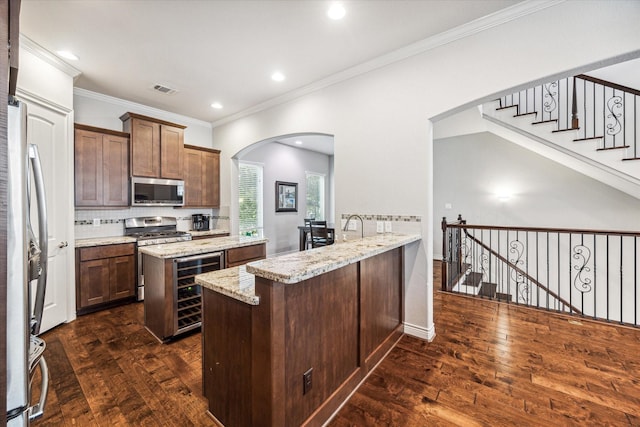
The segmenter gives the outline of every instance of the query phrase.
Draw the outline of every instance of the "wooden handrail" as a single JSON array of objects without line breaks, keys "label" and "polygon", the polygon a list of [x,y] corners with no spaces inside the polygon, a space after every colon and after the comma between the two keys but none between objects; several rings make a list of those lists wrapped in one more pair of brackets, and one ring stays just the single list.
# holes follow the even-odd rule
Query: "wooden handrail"
[{"label": "wooden handrail", "polygon": [[474,225],[454,223],[456,224],[447,224],[448,228],[474,229],[483,230],[521,231],[526,232],[542,232],[557,233],[580,234],[612,235],[617,236],[631,236],[640,237],[640,232],[624,231],[613,231],[601,230],[581,229],[559,228],[525,227],[499,226]]},{"label": "wooden handrail", "polygon": [[635,95],[640,96],[640,90],[632,88],[615,83],[593,77],[584,74],[581,74],[574,77],[578,78],[615,89],[631,93]]},{"label": "wooden handrail", "polygon": [[542,289],[550,295],[566,306],[570,308],[571,311],[581,315],[581,311],[572,305],[567,301],[552,291],[546,286],[539,282],[531,276],[526,272],[519,268],[514,264],[478,239],[474,236],[470,235],[467,230],[463,228],[465,235],[470,239],[475,242],[482,247],[487,250],[510,267],[520,274],[528,279],[532,283],[538,287]]}]

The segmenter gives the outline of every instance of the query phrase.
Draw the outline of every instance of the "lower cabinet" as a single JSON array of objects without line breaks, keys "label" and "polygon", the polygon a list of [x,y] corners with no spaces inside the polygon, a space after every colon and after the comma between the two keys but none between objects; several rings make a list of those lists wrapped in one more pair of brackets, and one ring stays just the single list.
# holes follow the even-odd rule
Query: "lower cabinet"
[{"label": "lower cabinet", "polygon": [[255,245],[236,248],[228,249],[226,252],[226,268],[230,268],[248,263],[252,261],[263,259],[266,257],[266,244],[258,244],[260,245]]},{"label": "lower cabinet", "polygon": [[201,326],[202,317],[201,286],[195,283],[195,276],[207,272],[244,264],[251,261],[265,258],[266,250],[266,244],[260,244],[224,250],[179,258],[159,258],[143,253],[143,259],[145,283],[145,312],[144,316],[145,326],[152,334],[162,342],[166,342],[172,338]]},{"label": "lower cabinet", "polygon": [[128,302],[135,299],[135,245],[131,243],[124,244],[110,245],[76,249],[76,307],[78,314],[82,314],[115,304],[117,302]]}]

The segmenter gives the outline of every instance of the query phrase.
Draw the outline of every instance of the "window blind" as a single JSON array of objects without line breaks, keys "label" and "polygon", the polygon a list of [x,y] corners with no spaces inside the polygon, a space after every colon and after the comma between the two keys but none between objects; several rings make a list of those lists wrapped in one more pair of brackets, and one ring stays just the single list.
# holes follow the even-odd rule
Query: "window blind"
[{"label": "window blind", "polygon": [[239,162],[239,189],[238,193],[239,201],[239,229],[240,235],[258,235],[262,232],[263,224],[263,169],[261,165],[244,162]]},{"label": "window blind", "polygon": [[306,172],[306,218],[314,218],[318,220],[325,220],[325,176],[326,175],[312,172]]}]

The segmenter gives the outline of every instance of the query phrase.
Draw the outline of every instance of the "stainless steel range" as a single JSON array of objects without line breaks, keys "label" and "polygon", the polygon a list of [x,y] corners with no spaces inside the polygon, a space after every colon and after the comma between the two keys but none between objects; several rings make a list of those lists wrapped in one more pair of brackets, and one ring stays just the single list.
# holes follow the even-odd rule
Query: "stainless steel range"
[{"label": "stainless steel range", "polygon": [[[179,242],[192,240],[189,233],[177,230],[177,219],[174,217],[138,217],[125,219],[125,235],[137,238],[137,247]],[[138,266],[137,297],[138,301],[144,300],[144,286],[143,261],[140,252],[138,252]]]}]

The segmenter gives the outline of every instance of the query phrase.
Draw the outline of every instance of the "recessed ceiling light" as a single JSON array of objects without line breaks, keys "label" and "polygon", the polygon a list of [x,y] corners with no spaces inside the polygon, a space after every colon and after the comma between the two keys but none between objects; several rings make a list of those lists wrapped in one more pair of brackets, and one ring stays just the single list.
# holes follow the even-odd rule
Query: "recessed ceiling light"
[{"label": "recessed ceiling light", "polygon": [[295,144],[300,145],[304,144],[303,143],[302,141],[298,140],[297,141],[296,139]]},{"label": "recessed ceiling light", "polygon": [[327,12],[327,14],[330,18],[334,20],[338,20],[342,19],[345,15],[346,11],[342,5],[338,3],[334,3],[329,9]]},{"label": "recessed ceiling light", "polygon": [[219,102],[215,102],[211,104],[211,107],[215,109],[219,109],[223,108],[222,104],[219,103]]},{"label": "recessed ceiling light", "polygon": [[76,61],[79,59],[76,55],[69,51],[63,50],[59,51],[57,51],[57,54],[63,58],[71,60]]},{"label": "recessed ceiling light", "polygon": [[285,75],[278,71],[276,72],[274,72],[271,77],[272,79],[272,80],[280,82],[281,81],[285,80]]}]

